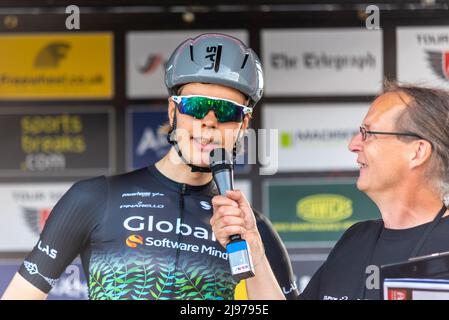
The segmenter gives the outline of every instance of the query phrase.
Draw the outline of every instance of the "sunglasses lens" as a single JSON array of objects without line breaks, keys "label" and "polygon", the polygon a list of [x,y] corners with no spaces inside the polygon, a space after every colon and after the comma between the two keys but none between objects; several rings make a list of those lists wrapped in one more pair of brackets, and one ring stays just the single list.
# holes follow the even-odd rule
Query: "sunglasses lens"
[{"label": "sunglasses lens", "polygon": [[229,101],[222,100],[209,98],[205,97],[183,97],[178,104],[178,110],[183,114],[190,115],[197,119],[203,119],[210,110],[214,110],[215,114],[217,118],[218,122],[241,122],[244,116],[243,109],[239,106]]},{"label": "sunglasses lens", "polygon": [[242,108],[229,101],[217,100],[215,104],[215,113],[218,121],[221,122],[241,122],[243,119],[243,112]]},{"label": "sunglasses lens", "polygon": [[197,119],[203,119],[209,110],[208,105],[203,102],[201,97],[183,97],[178,105],[178,110],[183,114],[189,115],[192,116]]}]

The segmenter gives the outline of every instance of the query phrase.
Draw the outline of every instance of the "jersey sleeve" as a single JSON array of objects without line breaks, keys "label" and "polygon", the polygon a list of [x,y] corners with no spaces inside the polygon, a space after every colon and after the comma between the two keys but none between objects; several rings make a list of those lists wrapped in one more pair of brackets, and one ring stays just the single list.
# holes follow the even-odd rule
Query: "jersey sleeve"
[{"label": "jersey sleeve", "polygon": [[67,267],[82,250],[89,241],[90,235],[101,218],[105,207],[107,192],[106,177],[99,177],[82,181],[76,183],[66,192],[53,209],[48,219],[36,245],[21,266],[18,273],[33,285],[47,294],[55,284],[57,280]]},{"label": "jersey sleeve", "polygon": [[[299,293],[297,287],[296,280],[287,251],[280,237],[266,216],[254,210],[253,210],[256,216],[257,226],[265,248],[265,252],[274,274],[287,300],[291,300],[296,299]],[[253,262],[257,264],[257,261]]]},{"label": "jersey sleeve", "polygon": [[308,284],[304,290],[300,295],[297,300],[316,300],[320,299],[319,293],[320,291],[321,277],[324,271],[323,271],[326,267],[326,261],[314,274]]}]

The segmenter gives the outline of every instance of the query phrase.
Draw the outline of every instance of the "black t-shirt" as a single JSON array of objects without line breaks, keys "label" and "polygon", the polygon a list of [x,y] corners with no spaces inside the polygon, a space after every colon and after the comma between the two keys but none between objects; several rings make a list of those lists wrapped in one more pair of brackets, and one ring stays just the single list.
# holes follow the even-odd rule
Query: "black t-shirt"
[{"label": "black t-shirt", "polygon": [[[89,299],[233,299],[236,283],[232,278],[226,252],[216,240],[209,221],[213,213],[211,198],[218,193],[214,181],[202,186],[193,186],[177,183],[162,175],[153,165],[126,174],[109,177],[99,177],[78,182],[65,194],[53,209],[37,244],[20,268],[19,273],[32,284],[44,292],[49,292],[61,274],[79,253],[88,281]],[[287,252],[269,221],[259,213],[255,213],[259,230],[266,246],[267,257],[287,298],[294,299],[298,294]]]},{"label": "black t-shirt", "polygon": [[[411,254],[429,223],[406,229],[401,230],[385,229],[382,220],[376,220],[357,223],[347,230],[331,252],[327,260],[314,275],[299,299],[334,300],[371,299],[381,299],[382,284],[378,283],[378,289],[374,288],[374,268],[367,266],[375,266],[380,269],[380,265],[402,262],[409,259]],[[427,255],[432,253],[449,251],[449,217],[444,217],[427,237],[418,255]]]}]

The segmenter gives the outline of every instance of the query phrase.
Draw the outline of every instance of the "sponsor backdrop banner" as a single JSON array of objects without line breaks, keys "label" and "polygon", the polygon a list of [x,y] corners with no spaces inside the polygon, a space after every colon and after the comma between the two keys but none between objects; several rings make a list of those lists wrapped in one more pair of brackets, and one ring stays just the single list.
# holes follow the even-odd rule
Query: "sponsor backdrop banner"
[{"label": "sponsor backdrop banner", "polygon": [[[84,275],[81,264],[78,261],[73,264],[69,265],[66,270],[62,274],[56,284],[50,292],[48,296],[48,300],[88,300],[88,295],[87,282]],[[10,282],[22,263],[22,260],[12,260],[7,259],[3,260],[0,260],[0,296],[3,294]]]},{"label": "sponsor backdrop banner", "polygon": [[351,225],[360,221],[380,218],[380,214],[375,204],[363,193],[356,188],[356,179],[322,179],[267,180],[264,185],[264,212],[268,215],[274,226],[284,242],[291,246],[319,246],[323,247],[332,246]]},{"label": "sponsor backdrop banner", "polygon": [[177,46],[183,41],[189,38],[193,38],[200,34],[207,32],[214,32],[225,33],[238,38],[248,44],[248,33],[243,30],[203,30],[181,31],[136,31],[127,33],[126,39],[127,57],[127,96],[130,98],[144,98],[167,97],[168,93],[164,83],[164,75],[165,65],[170,55]]},{"label": "sponsor backdrop banner", "polygon": [[167,107],[160,106],[159,108],[153,109],[135,107],[128,109],[127,118],[127,169],[131,170],[144,167],[154,163],[161,159],[169,150],[170,146],[168,142],[166,133],[160,132],[160,127],[168,121]]},{"label": "sponsor backdrop banner", "polygon": [[[127,116],[127,169],[131,170],[144,167],[154,163],[161,159],[169,151],[170,146],[167,140],[167,134],[159,129],[161,126],[168,122],[167,106],[160,105],[153,108],[135,106],[128,109]],[[241,173],[248,172],[250,169],[248,162],[247,152],[237,156],[237,164],[235,167],[235,173]],[[244,139],[243,141],[246,147],[250,140]],[[245,152],[249,149],[245,148]]]},{"label": "sponsor backdrop banner", "polygon": [[241,190],[244,195],[245,195],[247,199],[251,204],[252,200],[252,187],[251,180],[243,179],[236,179],[234,182],[234,189],[236,189]]},{"label": "sponsor backdrop banner", "polygon": [[[348,151],[348,144],[353,136],[359,132],[359,127],[369,107],[369,104],[353,103],[316,103],[312,104],[265,104],[263,111],[262,128],[278,130],[278,172],[293,171],[304,171],[357,170],[356,155]],[[275,170],[273,160],[269,167],[263,168],[263,172]]]},{"label": "sponsor backdrop banner", "polygon": [[65,183],[5,183],[0,185],[0,251],[22,251],[29,252],[36,244],[39,236],[52,209],[57,202],[70,187],[72,183],[63,182]]},{"label": "sponsor backdrop banner", "polygon": [[449,27],[430,27],[421,26],[417,27],[397,27],[397,77],[399,81],[408,82],[417,82],[428,85],[441,87],[449,89]]},{"label": "sponsor backdrop banner", "polygon": [[59,107],[55,108],[4,108],[0,109],[0,140],[3,147],[7,151],[0,160],[0,176],[73,176],[109,174],[115,172],[115,135],[114,110],[110,108],[87,107],[84,111],[67,108]]},{"label": "sponsor backdrop banner", "polygon": [[382,43],[382,30],[368,30],[364,28],[333,28],[331,29],[290,29],[262,30],[261,37],[262,58],[264,65],[266,87],[265,96],[327,95],[370,95],[375,94],[382,89],[383,66]]},{"label": "sponsor backdrop banner", "polygon": [[0,88],[0,99],[58,99],[85,98],[100,99],[113,97],[113,37],[111,33],[53,33],[21,34],[17,33],[0,36]]}]

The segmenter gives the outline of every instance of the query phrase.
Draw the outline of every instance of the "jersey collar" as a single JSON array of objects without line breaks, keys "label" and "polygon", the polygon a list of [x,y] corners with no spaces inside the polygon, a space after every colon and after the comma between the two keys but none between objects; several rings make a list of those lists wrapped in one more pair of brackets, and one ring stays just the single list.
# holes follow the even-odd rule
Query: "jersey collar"
[{"label": "jersey collar", "polygon": [[216,187],[213,178],[209,183],[202,185],[198,186],[194,186],[177,182],[170,179],[161,173],[153,164],[147,167],[149,172],[157,181],[176,192],[188,194],[201,194],[205,195],[210,194],[215,194]]}]

